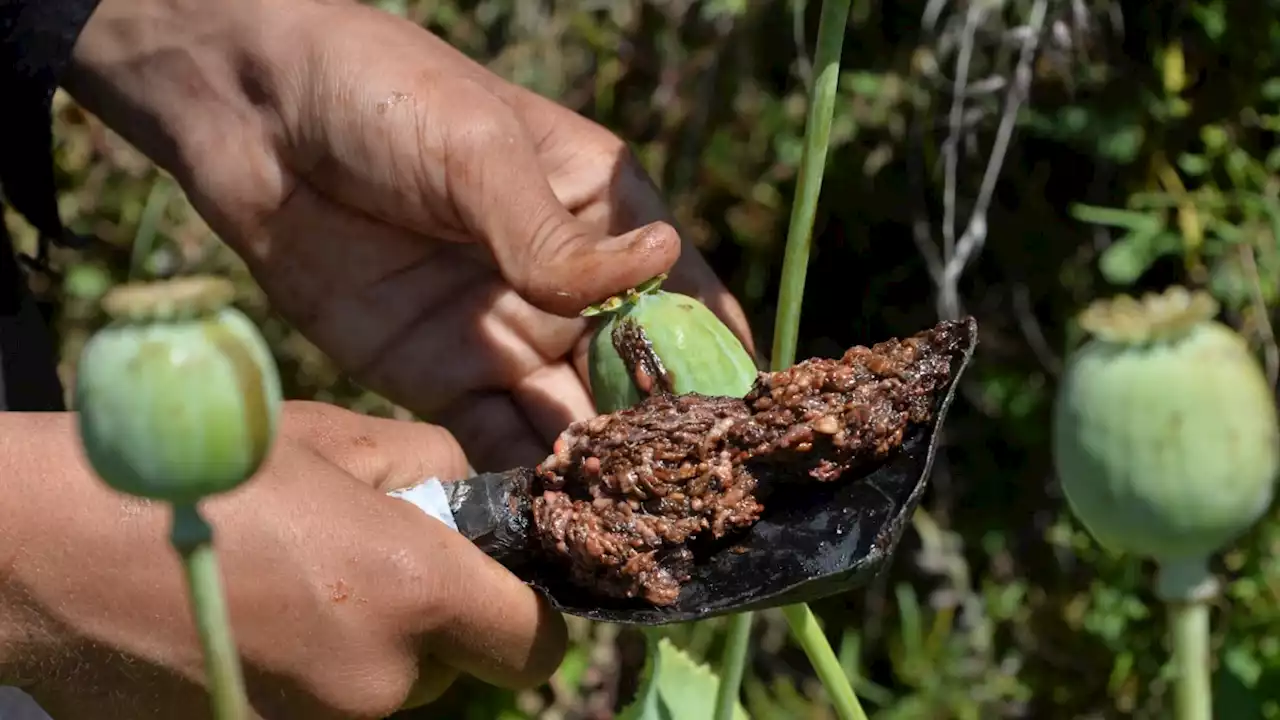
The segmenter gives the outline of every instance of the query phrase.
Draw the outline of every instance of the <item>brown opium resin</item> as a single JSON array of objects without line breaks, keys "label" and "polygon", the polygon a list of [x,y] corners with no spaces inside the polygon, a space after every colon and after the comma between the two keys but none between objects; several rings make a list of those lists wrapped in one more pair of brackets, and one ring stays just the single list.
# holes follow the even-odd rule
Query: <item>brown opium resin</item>
[{"label": "brown opium resin", "polygon": [[571,582],[609,598],[641,597],[658,606],[674,603],[696,557],[690,541],[719,538],[749,528],[761,515],[769,491],[777,483],[836,480],[850,470],[883,461],[900,446],[910,425],[930,422],[938,394],[948,388],[953,360],[967,344],[966,324],[948,321],[910,338],[849,349],[841,359],[810,359],[781,372],[760,374],[745,399],[657,393],[634,407],[570,425],[555,442],[554,453],[539,466],[531,489],[534,529],[543,551],[567,565]]}]

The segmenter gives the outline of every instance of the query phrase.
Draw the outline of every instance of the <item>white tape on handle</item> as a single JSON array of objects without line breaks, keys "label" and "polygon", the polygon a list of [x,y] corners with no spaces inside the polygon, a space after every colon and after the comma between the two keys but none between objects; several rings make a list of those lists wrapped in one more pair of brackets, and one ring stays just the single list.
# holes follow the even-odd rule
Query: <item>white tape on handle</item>
[{"label": "white tape on handle", "polygon": [[442,483],[438,478],[431,477],[418,484],[407,488],[391,491],[388,495],[405,501],[416,506],[426,514],[439,520],[454,530],[458,530],[454,517],[449,504],[449,500]]}]

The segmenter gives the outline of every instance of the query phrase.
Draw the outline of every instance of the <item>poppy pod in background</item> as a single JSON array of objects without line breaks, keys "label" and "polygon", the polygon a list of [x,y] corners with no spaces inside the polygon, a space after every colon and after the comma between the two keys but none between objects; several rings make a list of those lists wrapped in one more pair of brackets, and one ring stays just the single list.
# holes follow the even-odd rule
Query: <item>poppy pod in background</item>
[{"label": "poppy pod in background", "polygon": [[125,493],[178,504],[192,504],[203,497],[229,491],[254,475],[268,454],[276,432],[282,400],[279,374],[267,345],[252,322],[230,304],[234,291],[228,280],[212,277],[188,277],[169,281],[121,286],[106,296],[102,305],[112,321],[89,340],[82,353],[77,373],[76,398],[82,443],[91,466],[108,485]]},{"label": "poppy pod in background", "polygon": [[679,395],[693,393],[711,396],[742,397],[750,390],[759,370],[741,342],[713,312],[695,298],[660,289],[666,275],[661,275],[636,288],[586,309],[583,316],[604,316],[604,320],[594,332],[589,348],[589,377],[597,412],[608,413],[632,407],[651,394],[663,392]]},{"label": "poppy pod in background", "polygon": [[1151,294],[1139,300],[1124,296],[1092,305],[1081,315],[1080,325],[1093,337],[1071,356],[1058,392],[1053,421],[1054,459],[1063,490],[1075,515],[1099,543],[1111,549],[1157,560],[1163,565],[1185,563],[1200,564],[1246,531],[1262,516],[1271,502],[1280,461],[1280,432],[1273,395],[1258,361],[1238,334],[1214,319],[1218,306],[1210,296],[1175,287],[1160,295]]}]

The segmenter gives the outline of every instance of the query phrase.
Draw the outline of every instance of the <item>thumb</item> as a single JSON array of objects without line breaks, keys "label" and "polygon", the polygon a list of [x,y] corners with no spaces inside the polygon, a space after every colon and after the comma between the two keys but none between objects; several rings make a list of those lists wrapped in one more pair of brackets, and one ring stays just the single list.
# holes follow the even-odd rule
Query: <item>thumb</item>
[{"label": "thumb", "polygon": [[[583,139],[579,155],[593,154],[600,159],[591,176],[575,177],[562,200],[551,187],[536,136],[511,106],[491,90],[497,77],[414,23],[366,8],[357,12],[341,5],[328,20],[313,25],[328,62],[303,84],[316,90],[287,105],[304,141],[289,151],[309,183],[348,206],[430,238],[481,242],[509,285],[531,305],[548,312],[572,318],[586,306],[668,271],[681,255],[678,233],[666,223],[653,223],[614,238],[576,217],[570,208],[588,207],[599,192],[609,193],[627,172],[616,148],[593,147],[599,140]],[[348,31],[334,36],[325,22],[342,24]]]},{"label": "thumb", "polygon": [[505,279],[526,301],[542,310],[567,317],[575,316],[586,307],[641,283],[670,269],[680,255],[680,240],[674,228],[663,222],[655,222],[619,236],[603,235],[571,215],[558,203],[546,205],[541,218],[532,222],[518,217],[490,217],[494,226],[486,232],[493,254]]},{"label": "thumb", "polygon": [[[658,221],[618,236],[609,236],[574,215],[554,193],[527,129],[506,104],[495,99],[471,106],[477,120],[449,139],[449,200],[463,223],[488,246],[504,278],[526,301],[545,311],[572,318],[588,305],[639,284],[670,269],[679,258],[681,242],[673,226]],[[611,168],[601,168],[602,175],[615,174]]]}]

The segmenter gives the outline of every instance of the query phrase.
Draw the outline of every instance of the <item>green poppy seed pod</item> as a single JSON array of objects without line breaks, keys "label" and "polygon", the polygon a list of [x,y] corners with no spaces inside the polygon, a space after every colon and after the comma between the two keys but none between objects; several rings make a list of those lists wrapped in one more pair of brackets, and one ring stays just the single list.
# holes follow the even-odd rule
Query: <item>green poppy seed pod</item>
[{"label": "green poppy seed pod", "polygon": [[212,277],[189,277],[170,281],[122,286],[109,293],[101,302],[112,321],[89,340],[81,355],[75,384],[80,436],[87,457],[96,472],[110,487],[133,495],[180,504],[193,504],[203,497],[229,491],[250,478],[265,460],[275,435],[282,400],[279,375],[267,345],[252,322],[230,304],[234,290],[228,281]]},{"label": "green poppy seed pod", "polygon": [[1272,393],[1262,371],[1243,339],[1229,328],[1213,320],[1218,306],[1210,296],[1176,287],[1161,295],[1149,294],[1140,301],[1127,296],[1093,304],[1081,315],[1080,326],[1093,337],[1070,358],[1056,398],[1053,421],[1053,448],[1056,470],[1072,511],[1100,545],[1167,563],[1207,558],[1243,534],[1269,507],[1280,460],[1280,432]]},{"label": "green poppy seed pod", "polygon": [[589,371],[591,388],[598,413],[609,413],[633,406],[649,395],[662,392],[676,394],[697,393],[705,395],[741,397],[749,391],[757,375],[758,367],[739,339],[704,305],[692,297],[662,290],[660,286],[666,275],[661,275],[635,288],[584,310],[583,316],[607,315],[606,319],[595,331],[589,345]]}]

